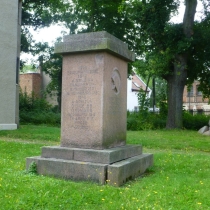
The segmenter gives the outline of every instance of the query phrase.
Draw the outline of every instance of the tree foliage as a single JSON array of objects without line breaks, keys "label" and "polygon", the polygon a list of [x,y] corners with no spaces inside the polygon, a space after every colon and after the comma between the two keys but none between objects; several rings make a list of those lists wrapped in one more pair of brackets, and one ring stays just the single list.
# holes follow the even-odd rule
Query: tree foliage
[{"label": "tree foliage", "polygon": [[62,19],[65,23],[66,27],[70,29],[70,34],[84,32],[88,32],[101,31],[105,30],[118,38],[125,41],[130,42],[134,39],[135,30],[133,23],[127,14],[128,10],[122,9],[123,0],[85,0],[87,1],[81,0],[72,0],[72,4],[65,12]]},{"label": "tree foliage", "polygon": [[[74,0],[66,2],[63,0],[41,0],[37,1],[31,0],[27,0],[23,2],[23,35],[22,50],[27,51],[30,47],[30,41],[27,44],[27,40],[33,40],[27,32],[29,26],[36,28],[47,26],[58,21],[62,21],[69,30],[70,34],[105,30],[122,40],[127,42],[133,51],[135,51],[138,59],[134,66],[140,74],[146,77],[151,76],[157,76],[166,80],[168,87],[168,113],[167,128],[182,128],[182,99],[184,86],[191,83],[196,79],[200,79],[200,90],[202,90],[205,96],[210,96],[210,75],[209,70],[210,64],[209,60],[210,50],[209,40],[210,32],[210,3],[206,0],[202,0],[204,7],[203,15],[200,21],[195,21],[194,18],[196,12],[197,0],[185,0],[185,11],[182,23],[174,23],[170,22],[171,17],[177,13],[181,0],[85,0]],[[53,72],[60,72],[56,70],[56,65],[60,65],[57,58],[50,55],[50,60],[43,59],[43,66],[49,67],[52,60],[52,70],[51,75],[56,78]]]},{"label": "tree foliage", "polygon": [[32,47],[34,43],[32,36],[29,30],[31,27],[35,30],[39,28],[48,27],[53,23],[57,23],[61,20],[62,14],[66,9],[68,7],[69,3],[65,2],[65,0],[23,0],[22,5],[22,20],[21,47],[21,51],[29,53],[27,52],[34,51]]},{"label": "tree foliage", "polygon": [[[23,3],[23,19],[22,42],[22,51],[27,52],[29,51],[35,55],[39,55],[39,61],[41,62],[42,70],[49,74],[52,80],[47,89],[48,93],[51,93],[56,90],[58,94],[58,101],[60,106],[61,100],[61,81],[62,69],[61,56],[53,54],[53,48],[51,48],[45,43],[35,43],[32,38],[29,32],[29,26],[35,29],[48,26],[53,23],[60,21],[69,29],[69,34],[106,30],[121,39],[128,40],[128,36],[125,34],[133,34],[128,30],[133,30],[132,22],[127,17],[126,15],[117,11],[123,0],[110,1],[112,0],[89,0],[85,1],[79,0],[71,0],[68,4],[63,1],[54,0],[48,1],[42,0],[38,1],[28,0]],[[116,25],[118,26],[116,31]]]},{"label": "tree foliage", "polygon": [[[21,45],[21,51],[27,53],[38,56],[38,61],[42,66],[42,70],[49,74],[52,80],[47,89],[47,92],[51,94],[55,90],[57,93],[59,107],[60,109],[61,97],[61,86],[62,64],[62,59],[60,55],[55,55],[53,51],[55,50],[46,43],[36,43],[31,33],[30,34],[30,29],[36,30],[41,28],[48,27],[52,24],[58,23],[58,22],[62,21],[62,17],[64,12],[69,8],[69,2],[64,0],[23,0],[22,5],[22,12]],[[21,61],[22,66],[25,64]]]},{"label": "tree foliage", "polygon": [[54,54],[54,49],[53,47],[49,47],[47,46],[46,50],[49,52],[45,55],[43,54],[39,57],[40,61],[40,65],[43,71],[49,75],[51,79],[51,80],[47,87],[46,92],[50,95],[56,94],[57,98],[58,106],[58,110],[61,110],[61,98],[62,80],[62,56],[58,54]]},{"label": "tree foliage", "polygon": [[195,21],[194,18],[196,12],[197,0],[185,0],[185,11],[182,23],[171,23],[170,20],[171,16],[177,11],[180,1],[166,0],[155,0],[145,1],[134,0],[130,1],[126,1],[128,8],[132,11],[131,15],[131,19],[135,22],[136,30],[139,33],[136,39],[135,50],[143,59],[138,60],[136,65],[143,67],[138,69],[140,73],[145,74],[145,70],[150,74],[162,77],[167,81],[168,89],[168,113],[167,128],[182,128],[182,102],[184,85],[192,83],[196,79],[201,79],[201,84],[200,88],[208,95],[209,87],[205,85],[210,81],[208,80],[209,64],[208,58],[209,52],[209,43],[207,43],[207,37],[209,37],[209,4],[205,4],[205,11],[201,21]]}]

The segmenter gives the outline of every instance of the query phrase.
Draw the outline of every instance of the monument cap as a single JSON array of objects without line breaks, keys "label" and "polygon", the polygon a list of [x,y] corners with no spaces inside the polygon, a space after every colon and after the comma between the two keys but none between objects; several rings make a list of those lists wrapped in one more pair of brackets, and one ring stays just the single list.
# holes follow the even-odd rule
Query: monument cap
[{"label": "monument cap", "polygon": [[108,51],[108,52],[124,59],[127,61],[134,61],[135,59],[135,53],[134,53],[129,50],[128,49],[128,45],[122,41],[105,31],[100,31],[102,32],[94,32],[77,34],[65,36],[64,35],[63,42],[55,44],[55,53],[64,54],[72,54],[91,51]]}]

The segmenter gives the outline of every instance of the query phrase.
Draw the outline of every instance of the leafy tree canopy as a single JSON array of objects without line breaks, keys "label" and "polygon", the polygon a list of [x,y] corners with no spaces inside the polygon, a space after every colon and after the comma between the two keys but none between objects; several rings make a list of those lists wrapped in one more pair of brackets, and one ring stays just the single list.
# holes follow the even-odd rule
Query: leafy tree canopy
[{"label": "leafy tree canopy", "polygon": [[[136,51],[138,55],[143,55],[144,60],[140,59],[139,64],[135,65],[145,65],[145,68],[138,68],[143,75],[146,67],[147,72],[165,77],[170,73],[172,66],[176,59],[174,56],[184,54],[188,55],[189,60],[187,63],[188,75],[187,73],[188,83],[192,83],[195,79],[202,78],[202,76],[208,72],[209,66],[209,61],[210,46],[208,42],[208,38],[210,34],[210,3],[203,1],[204,5],[203,18],[199,21],[194,21],[193,26],[187,36],[184,27],[184,22],[180,23],[171,23],[170,19],[173,14],[176,14],[180,1],[168,0],[159,0],[143,1],[136,0],[128,2],[128,6],[132,11],[132,19],[137,27],[138,35],[135,51]],[[185,7],[186,5],[188,1],[185,1]]]},{"label": "leafy tree canopy", "polygon": [[60,21],[61,19],[62,13],[68,8],[69,4],[69,3],[64,0],[23,0],[22,5],[22,20],[21,47],[21,51],[26,53],[30,52],[34,52],[32,47],[34,43],[33,37],[29,31],[29,28],[33,28],[35,30],[39,28],[47,27],[51,25],[52,23],[56,23]]},{"label": "leafy tree canopy", "polygon": [[201,83],[200,89],[210,96],[209,87],[209,58],[210,46],[208,42],[208,37],[210,36],[209,17],[210,6],[208,1],[203,0],[204,8],[202,19],[199,21],[194,21],[197,5],[197,0],[185,0],[185,11],[182,23],[177,24],[169,22],[171,17],[176,12],[181,1],[177,0],[131,0],[129,1],[125,1],[126,7],[129,10],[130,18],[134,23],[135,29],[138,33],[135,40],[135,50],[140,58],[136,65],[140,73],[144,75],[146,72],[150,75],[159,76],[165,79],[168,85],[168,113],[167,128],[182,128],[182,102],[184,85],[192,83],[196,79],[200,79]]},{"label": "leafy tree canopy", "polygon": [[81,0],[72,0],[72,5],[64,12],[62,19],[65,23],[66,27],[70,29],[70,34],[73,33],[88,32],[101,31],[105,30],[115,36],[122,40],[126,40],[128,42],[134,39],[134,23],[130,20],[126,10],[119,10],[122,6],[123,0],[85,0],[87,1]]},{"label": "leafy tree canopy", "polygon": [[[178,0],[85,0],[74,0],[68,2],[57,0],[41,0],[37,1],[31,0],[23,1],[23,26],[32,26],[36,28],[47,26],[54,22],[63,21],[71,33],[98,31],[105,30],[128,43],[132,49],[136,52],[138,60],[135,65],[139,72],[143,75],[156,75],[165,79],[168,85],[168,113],[167,128],[182,128],[182,104],[183,90],[185,85],[192,82],[195,79],[200,79],[201,83],[200,87],[206,96],[210,96],[210,80],[209,65],[210,45],[208,39],[210,36],[210,4],[208,0],[202,0],[204,7],[203,15],[200,21],[195,21],[194,17],[196,12],[197,0],[185,0],[185,11],[182,23],[171,23],[170,20],[173,15],[177,13],[178,7],[182,1]],[[23,33],[23,41],[22,50],[28,51],[30,45],[25,42],[31,38],[26,29]]]}]

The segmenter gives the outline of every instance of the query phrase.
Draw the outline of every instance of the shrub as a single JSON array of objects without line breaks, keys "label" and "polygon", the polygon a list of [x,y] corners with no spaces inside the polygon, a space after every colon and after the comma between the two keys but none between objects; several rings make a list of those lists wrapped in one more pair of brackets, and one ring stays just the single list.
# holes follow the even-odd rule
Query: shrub
[{"label": "shrub", "polygon": [[[165,128],[166,124],[166,115],[153,113],[147,112],[128,112],[127,117],[127,130],[131,130],[135,131],[140,130],[148,130],[161,129]],[[208,115],[199,114],[193,115],[189,113],[184,111],[183,114],[183,127],[184,129],[193,130],[198,130],[209,123],[210,116]]]},{"label": "shrub", "polygon": [[127,115],[127,130],[131,130],[135,131],[140,130],[147,130],[160,129],[165,127],[166,123],[166,118],[165,118],[160,115],[156,113],[152,113],[147,111],[133,112],[129,112],[128,110]]},{"label": "shrub", "polygon": [[33,91],[31,95],[29,95],[25,92],[23,93],[20,89],[19,100],[19,107],[20,111],[50,111],[48,110],[52,109],[52,105],[51,105],[47,102],[45,98],[39,98],[34,95]]},{"label": "shrub", "polygon": [[29,95],[25,92],[26,93],[22,93],[20,90],[20,101],[19,105],[20,115],[20,123],[25,124],[29,124],[27,123],[34,124],[43,124],[56,125],[60,125],[60,121],[61,115],[57,108],[52,107],[44,98],[40,98],[36,97],[33,93]]},{"label": "shrub", "polygon": [[183,126],[185,129],[194,130],[198,130],[203,127],[203,126],[208,125],[210,117],[209,115],[199,114],[193,115],[188,112],[185,111],[183,114]]},{"label": "shrub", "polygon": [[57,125],[55,126],[60,125],[61,120],[61,116],[60,113],[56,113],[51,111],[43,111],[39,112],[35,111],[20,111],[20,123],[23,124],[36,124],[34,125],[42,124]]}]

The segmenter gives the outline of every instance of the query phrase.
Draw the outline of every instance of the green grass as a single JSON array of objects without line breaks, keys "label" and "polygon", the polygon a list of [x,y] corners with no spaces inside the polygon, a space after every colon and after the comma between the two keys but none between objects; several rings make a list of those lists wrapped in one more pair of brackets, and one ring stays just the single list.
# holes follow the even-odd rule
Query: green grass
[{"label": "green grass", "polygon": [[128,131],[127,136],[128,137],[127,142],[129,144],[141,144],[146,147],[148,148],[157,149],[172,149],[196,151],[210,152],[210,136],[200,135],[197,131],[183,130],[153,130],[151,131]]},{"label": "green grass", "polygon": [[55,127],[44,125],[40,126],[34,125],[21,125],[18,130],[4,131],[0,131],[0,137],[1,139],[5,138],[10,139],[14,139],[30,141],[36,141],[37,143],[37,140],[49,142],[60,142],[60,129],[59,127]]},{"label": "green grass", "polygon": [[21,126],[21,130],[11,131],[0,131],[0,209],[4,210],[33,210],[99,210],[116,210],[121,209],[134,210],[141,209],[185,210],[210,209],[210,141],[210,137],[201,135],[194,131],[168,131],[164,130],[152,131],[128,132],[127,141],[130,144],[143,144],[144,148],[144,152],[150,152],[154,153],[154,166],[150,168],[145,175],[127,183],[123,186],[119,188],[113,187],[106,185],[102,186],[94,183],[86,182],[79,182],[67,181],[43,176],[39,176],[25,173],[25,161],[26,157],[40,155],[42,145],[52,145],[59,144],[60,129],[46,126],[33,126]]}]

